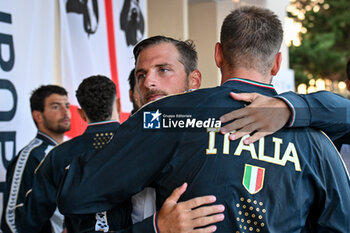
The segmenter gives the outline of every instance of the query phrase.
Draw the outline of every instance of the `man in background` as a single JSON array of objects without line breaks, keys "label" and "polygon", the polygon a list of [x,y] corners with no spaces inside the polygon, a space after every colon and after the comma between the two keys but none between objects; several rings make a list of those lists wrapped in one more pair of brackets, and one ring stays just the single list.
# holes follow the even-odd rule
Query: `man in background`
[{"label": "man in background", "polygon": [[[54,85],[48,85],[46,86],[41,86],[32,92],[30,99],[30,105],[33,119],[38,131],[36,137],[26,146],[18,154],[11,162],[7,169],[6,180],[6,186],[4,194],[3,205],[4,209],[2,215],[1,228],[4,233],[11,232],[17,232],[16,223],[17,219],[15,213],[16,209],[22,206],[24,202],[26,194],[31,191],[34,177],[34,172],[36,168],[48,152],[55,146],[63,142],[64,133],[70,129],[70,119],[71,115],[69,109],[69,103],[66,90],[64,88]],[[49,219],[43,223],[41,232],[62,232],[63,224],[63,217],[58,212],[52,217],[51,224]]]},{"label": "man in background", "polygon": [[132,69],[130,73],[128,78],[129,86],[129,98],[133,105],[133,109],[131,112],[131,114],[133,114],[142,106],[140,101],[140,97],[141,98],[137,88],[136,89],[135,82],[135,69]]},{"label": "man in background", "polygon": [[[117,112],[118,102],[116,98],[116,92],[114,83],[109,79],[103,76],[93,76],[84,80],[80,85],[76,93],[78,101],[82,109],[77,109],[81,118],[88,123],[88,127],[82,135],[74,138],[54,148],[45,158],[36,170],[33,183],[32,190],[27,196],[23,205],[16,209],[16,223],[18,232],[28,233],[42,232],[43,223],[48,221],[55,211],[57,190],[65,171],[65,170],[74,154],[87,150],[98,149],[102,148],[111,138],[119,126],[119,118]],[[130,222],[131,207],[128,200],[120,206],[126,207],[124,211],[120,213],[120,219],[114,223],[116,227],[126,227]],[[77,230],[88,229],[87,220],[85,219],[78,225],[73,225],[74,218],[66,220],[66,225],[68,232],[79,232]],[[94,230],[94,225],[89,227]],[[88,216],[94,219],[96,216]]]}]

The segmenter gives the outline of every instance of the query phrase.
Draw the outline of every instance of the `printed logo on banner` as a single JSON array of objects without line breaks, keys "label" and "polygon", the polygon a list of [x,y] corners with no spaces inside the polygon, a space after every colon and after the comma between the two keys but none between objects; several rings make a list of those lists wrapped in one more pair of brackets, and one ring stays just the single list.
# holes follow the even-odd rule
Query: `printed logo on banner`
[{"label": "printed logo on banner", "polygon": [[265,172],[265,168],[263,168],[247,164],[245,164],[244,174],[243,177],[243,182],[242,180],[243,185],[249,193],[254,194],[259,192],[263,187],[264,178]]},{"label": "printed logo on banner", "polygon": [[126,42],[127,46],[133,46],[137,44],[143,37],[145,28],[145,24],[144,20],[139,3],[139,0],[124,0],[124,2],[122,10],[120,16],[120,26],[121,30],[125,32]]},{"label": "printed logo on banner", "polygon": [[143,128],[146,129],[160,129],[161,127],[161,114],[158,109],[157,111],[144,112],[143,115]]},{"label": "printed logo on banner", "polygon": [[97,30],[99,18],[98,17],[98,1],[96,0],[87,0],[83,1],[75,0],[67,0],[66,7],[66,12],[69,13],[74,12],[72,13],[82,14],[83,18],[83,24],[85,32],[89,35],[94,34]]}]

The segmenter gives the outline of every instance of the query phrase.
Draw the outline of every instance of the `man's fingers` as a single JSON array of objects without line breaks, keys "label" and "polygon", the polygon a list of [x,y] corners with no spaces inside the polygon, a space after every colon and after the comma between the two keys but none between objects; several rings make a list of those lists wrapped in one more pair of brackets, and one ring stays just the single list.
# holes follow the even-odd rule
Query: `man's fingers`
[{"label": "man's fingers", "polygon": [[255,131],[259,131],[260,127],[256,122],[253,122],[253,123],[246,125],[242,128],[235,132],[230,134],[229,139],[231,140],[235,140],[240,139],[240,138],[251,134]]},{"label": "man's fingers", "polygon": [[247,138],[243,141],[244,144],[248,144],[253,143],[263,137],[269,135],[273,133],[271,132],[263,131],[259,131],[255,133],[251,136]]},{"label": "man's fingers", "polygon": [[214,225],[210,226],[204,228],[198,229],[191,231],[189,232],[192,233],[208,233],[215,232],[217,229],[218,228]]},{"label": "man's fingers", "polygon": [[248,113],[249,109],[245,108],[240,108],[242,109],[235,110],[226,114],[222,116],[221,116],[219,120],[223,123],[224,123],[241,118],[247,115],[248,115]]},{"label": "man's fingers", "polygon": [[221,213],[225,210],[225,209],[224,205],[223,205],[219,204],[221,205],[216,205],[206,206],[200,207],[195,209],[190,212],[188,217],[192,219],[194,219],[207,216],[210,215]]},{"label": "man's fingers", "polygon": [[187,201],[178,204],[181,205],[184,209],[188,209],[189,210],[206,204],[210,204],[216,201],[216,197],[212,195],[207,195],[209,196],[204,196],[191,199]]},{"label": "man's fingers", "polygon": [[220,131],[223,135],[224,134],[228,132],[233,132],[238,130],[248,125],[249,125],[255,121],[255,118],[252,116],[248,116],[240,119],[238,119],[228,124],[223,127],[221,127]]},{"label": "man's fingers", "polygon": [[184,192],[186,191],[187,187],[187,183],[184,183],[184,184],[177,188],[173,190],[172,194],[167,198],[165,202],[170,202],[168,201],[174,202],[176,203]]},{"label": "man's fingers", "polygon": [[[241,118],[249,114],[248,109],[246,108],[243,108],[236,110],[226,114],[220,117],[220,121],[223,123],[225,123],[236,119]],[[238,101],[251,102],[252,102],[262,95],[258,94],[259,93],[236,93],[230,92],[230,96],[234,99]]]},{"label": "man's fingers", "polygon": [[208,216],[195,219],[193,222],[194,225],[193,226],[194,228],[206,226],[211,224],[219,222],[224,220],[224,214],[215,214],[217,215]]},{"label": "man's fingers", "polygon": [[257,93],[238,93],[230,92],[230,96],[234,99],[238,101],[248,102],[252,102],[261,95]]}]

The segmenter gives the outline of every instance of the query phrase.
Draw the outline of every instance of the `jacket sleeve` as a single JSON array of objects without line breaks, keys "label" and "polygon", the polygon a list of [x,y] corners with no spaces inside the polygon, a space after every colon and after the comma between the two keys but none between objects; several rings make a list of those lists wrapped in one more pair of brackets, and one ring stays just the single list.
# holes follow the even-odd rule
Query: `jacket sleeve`
[{"label": "jacket sleeve", "polygon": [[20,207],[16,209],[17,220],[16,223],[19,232],[24,232],[31,233],[40,232],[43,225],[47,224],[50,219],[55,211],[56,207],[56,202],[57,188],[53,179],[53,173],[54,169],[52,165],[52,159],[53,154],[50,152],[36,170],[33,181],[32,189],[27,194],[24,204]]},{"label": "jacket sleeve", "polygon": [[[143,129],[136,124],[142,124],[142,113],[133,117],[121,125],[116,134],[110,143],[102,149],[89,152],[76,157],[72,161],[65,177],[63,184],[60,188],[57,201],[60,212],[65,215],[84,214],[90,214],[109,210],[116,206],[148,186],[159,176],[161,171],[172,157],[173,153],[177,146],[177,142],[176,133],[163,133],[162,130],[151,131]],[[82,195],[82,193],[89,193],[89,195]]]},{"label": "jacket sleeve", "polygon": [[[9,198],[9,193],[11,189],[11,185],[14,171],[16,163],[16,156],[15,159],[12,160],[7,168],[6,173],[6,179],[5,186],[3,194],[3,209],[1,223],[1,230],[4,232],[10,232],[11,230],[10,225],[11,225],[11,215],[13,216],[11,209],[12,206],[8,206]],[[14,223],[14,219],[13,221],[12,223]]]},{"label": "jacket sleeve", "polygon": [[4,200],[3,206],[4,210],[3,214],[4,218],[2,225],[3,231],[5,228],[10,229],[10,232],[18,230],[16,227],[19,220],[16,210],[22,206],[24,202],[26,194],[31,189],[33,181],[33,177],[35,169],[40,162],[39,158],[41,153],[40,149],[34,148],[36,149],[31,150],[28,155],[22,156],[23,151],[19,154],[17,160],[13,164],[11,172],[7,174],[7,182],[6,186],[7,188],[6,192],[7,194]]},{"label": "jacket sleeve", "polygon": [[319,144],[319,151],[316,157],[318,161],[317,163],[313,164],[315,173],[316,181],[315,183],[318,188],[317,197],[313,207],[310,213],[310,219],[316,220],[315,232],[350,232],[350,224],[349,220],[350,212],[350,183],[349,176],[342,160],[339,154],[334,147],[331,141],[324,135],[320,135],[324,138],[319,138],[315,143]]},{"label": "jacket sleeve", "polygon": [[290,108],[292,113],[288,125],[291,127],[312,127],[324,131],[333,140],[334,140],[350,132],[350,101],[342,96],[326,91],[322,91],[304,95],[297,94],[293,92],[288,92],[278,95],[277,97],[285,101]]}]

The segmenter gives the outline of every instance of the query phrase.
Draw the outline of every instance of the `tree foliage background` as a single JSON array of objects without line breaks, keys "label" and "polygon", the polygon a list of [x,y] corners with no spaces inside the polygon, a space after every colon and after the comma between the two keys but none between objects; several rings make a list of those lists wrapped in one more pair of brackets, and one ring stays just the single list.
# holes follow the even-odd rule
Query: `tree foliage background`
[{"label": "tree foliage background", "polygon": [[301,45],[297,46],[292,45],[289,50],[290,52],[290,67],[295,70],[296,84],[307,82],[309,78],[328,78],[332,80],[346,80],[345,68],[347,60],[350,59],[350,0],[291,0],[291,5],[288,9],[288,16],[294,19],[294,21],[302,23],[302,32],[300,33]]}]

